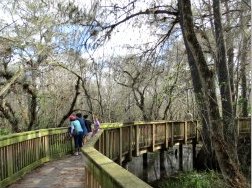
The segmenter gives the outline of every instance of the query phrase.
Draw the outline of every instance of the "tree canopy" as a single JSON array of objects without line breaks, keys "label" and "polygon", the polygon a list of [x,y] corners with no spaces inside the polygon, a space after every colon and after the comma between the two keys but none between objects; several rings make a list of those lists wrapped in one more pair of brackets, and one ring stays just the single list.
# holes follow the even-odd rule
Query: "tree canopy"
[{"label": "tree canopy", "polygon": [[[202,120],[202,136],[206,142],[206,151],[215,151],[218,162],[231,158],[234,170],[238,161],[236,150],[237,142],[236,138],[235,117],[247,116],[251,115],[251,106],[249,102],[249,97],[251,93],[251,70],[249,70],[251,37],[251,2],[247,0],[237,1],[201,0],[189,2],[180,0],[160,1],[145,0],[119,1],[82,1],[42,0],[35,1],[25,0],[17,1],[3,0],[0,4],[1,13],[0,34],[0,115],[2,126],[15,132],[50,127],[67,126],[67,116],[74,112],[80,112],[84,114],[99,114],[103,122],[110,122],[144,120],[172,120],[183,119],[189,113],[193,114],[193,118]],[[238,172],[235,174],[237,182],[233,181],[230,174],[227,170],[229,164],[224,163],[221,169],[228,182],[238,187],[245,184]],[[231,145],[226,152],[219,152],[221,146],[227,144]],[[208,152],[209,159],[215,156],[214,152]]]}]

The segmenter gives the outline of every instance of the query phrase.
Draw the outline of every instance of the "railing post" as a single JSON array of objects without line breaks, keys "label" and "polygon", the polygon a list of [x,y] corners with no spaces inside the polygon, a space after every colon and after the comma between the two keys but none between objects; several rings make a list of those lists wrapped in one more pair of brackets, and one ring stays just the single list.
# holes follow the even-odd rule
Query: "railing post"
[{"label": "railing post", "polygon": [[39,160],[40,149],[41,141],[40,137],[40,133],[39,132],[39,137],[35,139],[35,146],[36,156],[36,160]]},{"label": "railing post", "polygon": [[7,147],[7,155],[8,163],[7,161],[8,169],[8,177],[12,175],[13,173],[13,147],[14,146],[10,145],[8,146]]},{"label": "railing post", "polygon": [[165,126],[165,148],[168,148],[169,146],[169,129],[168,125],[169,125],[166,121]]},{"label": "railing post", "polygon": [[135,155],[138,156],[139,156],[139,135],[140,137],[139,132],[139,125],[135,125]]},{"label": "railing post", "polygon": [[110,152],[109,147],[109,133],[107,129],[105,132],[105,154],[108,158],[109,156],[109,150]]},{"label": "railing post", "polygon": [[44,138],[45,143],[44,141],[45,147],[45,157],[48,157],[48,159],[50,155],[49,144],[49,135],[46,135]]},{"label": "railing post", "polygon": [[122,165],[122,129],[120,126],[119,131],[119,164]]},{"label": "railing post", "polygon": [[240,125],[239,121],[240,123],[239,118],[237,118],[236,122],[237,120],[237,136],[239,136],[240,131],[239,127],[240,129]]},{"label": "railing post", "polygon": [[155,150],[155,141],[156,135],[155,137],[156,129],[156,124],[152,124],[152,148],[151,149],[153,153]]},{"label": "railing post", "polygon": [[105,149],[106,145],[104,144],[106,144],[105,137],[105,131],[102,135],[102,154],[105,155]]},{"label": "railing post", "polygon": [[186,125],[188,125],[186,120],[184,123],[184,143],[187,144],[187,130],[188,126]]},{"label": "railing post", "polygon": [[130,126],[129,130],[130,128],[129,133],[129,159],[131,162],[132,158],[132,141],[133,143],[132,136],[132,126],[134,125],[130,125]]},{"label": "railing post", "polygon": [[171,128],[171,144],[173,147],[174,143],[174,123],[172,121]]},{"label": "railing post", "polygon": [[197,143],[199,140],[199,131],[198,126],[199,128],[199,123],[197,119],[196,121],[196,125],[195,132],[196,130],[196,135]]},{"label": "railing post", "polygon": [[182,171],[183,171],[183,145],[180,141],[179,146],[179,170]]}]

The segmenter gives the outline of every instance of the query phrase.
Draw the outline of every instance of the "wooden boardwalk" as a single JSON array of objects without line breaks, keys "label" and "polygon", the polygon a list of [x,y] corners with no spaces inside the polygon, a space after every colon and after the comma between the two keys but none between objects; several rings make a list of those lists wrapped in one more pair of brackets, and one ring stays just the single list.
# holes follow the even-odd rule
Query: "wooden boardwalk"
[{"label": "wooden boardwalk", "polygon": [[[198,121],[158,121],[156,122],[140,122],[138,123],[132,122],[99,131],[82,150],[82,155],[78,156],[72,156],[68,154],[73,152],[73,144],[72,139],[69,139],[67,128],[56,128],[44,129],[4,136],[0,138],[0,187],[5,187],[9,185],[9,188],[59,188],[63,187],[78,188],[85,187],[89,188],[96,187],[140,187],[150,187],[150,186],[117,164],[123,165],[123,163],[131,161],[132,157],[136,157],[146,153],[164,149],[171,147],[176,143],[179,143],[179,153],[183,154],[182,147],[183,144],[191,144],[195,149],[198,138]],[[238,131],[240,136],[247,135],[250,131],[251,118],[239,118],[237,121]],[[179,157],[182,170],[182,155]],[[67,156],[58,160],[52,161],[66,155]],[[32,172],[23,176],[21,176],[28,172]],[[164,161],[159,164],[163,164]]]},{"label": "wooden boardwalk", "polygon": [[30,173],[26,174],[26,175],[15,183],[9,186],[8,188],[84,188],[84,171],[83,156],[82,154],[78,156],[71,156],[69,155],[62,158],[62,159],[46,163],[40,167],[39,167]]}]

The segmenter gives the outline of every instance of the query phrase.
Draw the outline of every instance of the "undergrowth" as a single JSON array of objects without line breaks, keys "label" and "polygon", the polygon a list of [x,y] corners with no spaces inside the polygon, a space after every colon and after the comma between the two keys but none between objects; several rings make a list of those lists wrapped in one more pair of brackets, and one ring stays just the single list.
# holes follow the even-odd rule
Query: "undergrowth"
[{"label": "undergrowth", "polygon": [[156,181],[151,183],[151,185],[155,188],[227,188],[224,181],[223,180],[220,175],[213,171],[203,172],[197,172],[193,171],[191,172],[181,173],[176,176],[174,176],[161,180]]}]

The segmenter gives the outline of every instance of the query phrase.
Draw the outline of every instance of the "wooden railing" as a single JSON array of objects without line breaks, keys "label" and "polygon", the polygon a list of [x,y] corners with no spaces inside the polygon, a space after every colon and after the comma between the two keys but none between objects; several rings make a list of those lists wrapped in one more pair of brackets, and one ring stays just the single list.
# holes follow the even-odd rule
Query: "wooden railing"
[{"label": "wooden railing", "polygon": [[101,131],[96,136],[95,140],[92,140],[83,150],[85,157],[86,170],[85,171],[85,179],[86,187],[92,188],[105,187],[146,187],[150,187],[150,186],[131,174],[120,166],[112,162],[115,161],[121,165],[124,160],[130,161],[133,156],[138,156],[149,151],[153,151],[171,146],[176,142],[186,143],[197,137],[197,129],[198,121],[192,121],[188,122],[178,121],[169,122],[163,121],[165,122],[160,122],[128,123],[118,128],[109,128]]},{"label": "wooden railing", "polygon": [[[125,161],[130,161],[133,156],[138,156],[149,151],[153,151],[172,146],[177,142],[182,143],[188,143],[198,140],[198,131],[200,128],[198,121],[170,121],[166,122],[156,122],[130,123],[124,124],[120,127],[116,128],[109,128],[100,131],[86,147],[84,147],[83,152],[85,156],[85,179],[86,187],[92,188],[105,187],[150,187],[139,179],[132,177],[130,173],[112,161],[114,161],[121,165]],[[250,133],[251,127],[251,118],[238,118],[237,123],[239,135],[247,134]]]},{"label": "wooden railing", "polygon": [[236,121],[237,126],[238,130],[238,135],[250,135],[251,133],[251,117],[239,117],[241,118],[237,118]]},{"label": "wooden railing", "polygon": [[186,143],[194,138],[197,138],[197,129],[198,121],[175,121],[168,122],[164,122],[132,123],[128,123],[119,128],[114,128],[106,129],[104,133],[94,147],[103,154],[114,161],[119,160],[119,163],[121,163],[122,159],[120,159],[123,155],[127,153],[130,155],[138,156],[148,151],[152,152],[161,148],[168,148],[168,146],[173,146],[175,142],[179,142]]},{"label": "wooden railing", "polygon": [[[197,121],[165,121],[161,122],[128,123],[116,128],[110,128],[99,131],[82,150],[85,157],[85,179],[86,187],[90,188],[107,187],[129,188],[134,187],[150,187],[150,186],[120,166],[124,161],[130,161],[133,156],[138,156],[143,153],[173,146],[176,142],[183,143],[189,143],[198,138],[198,134],[197,130],[199,125]],[[56,129],[47,129],[15,134],[7,136],[0,137],[0,187],[4,187],[14,182],[24,174],[32,170],[38,166],[52,159],[72,152],[73,148],[72,139],[68,138],[67,128],[58,128]],[[240,135],[247,134],[251,131],[251,118],[237,118],[238,131]]]},{"label": "wooden railing", "polygon": [[14,182],[24,174],[32,170],[40,165],[53,159],[66,154],[72,152],[73,149],[72,144],[72,139],[68,138],[67,128],[58,128],[56,129],[47,129],[27,132],[14,134],[8,136],[4,136],[0,137],[0,187],[4,187]]}]

